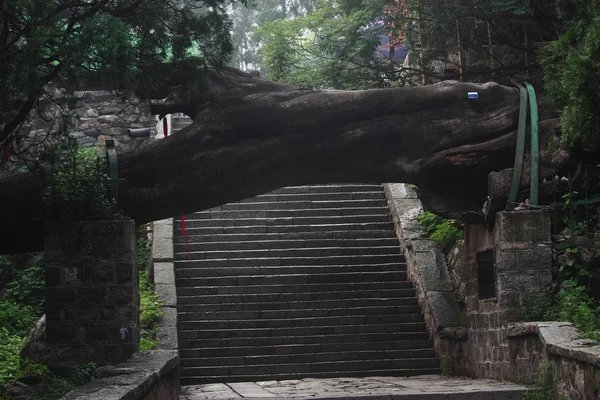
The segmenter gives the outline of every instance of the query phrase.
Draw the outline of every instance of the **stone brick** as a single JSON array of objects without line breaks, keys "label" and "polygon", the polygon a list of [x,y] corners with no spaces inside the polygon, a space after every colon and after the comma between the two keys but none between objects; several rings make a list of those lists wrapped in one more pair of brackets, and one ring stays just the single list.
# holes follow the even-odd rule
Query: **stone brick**
[{"label": "stone brick", "polygon": [[79,283],[78,268],[76,267],[64,267],[66,268],[62,268],[62,278],[61,280],[63,285],[73,285]]},{"label": "stone brick", "polygon": [[114,307],[112,306],[108,306],[110,307],[99,307],[98,312],[98,314],[101,320],[106,321],[110,321],[115,320],[116,316],[116,312]]},{"label": "stone brick", "polygon": [[114,286],[110,288],[110,293],[109,300],[116,305],[123,305],[132,304],[134,300],[134,292],[131,286]]},{"label": "stone brick", "polygon": [[434,291],[446,291],[451,292],[453,290],[445,263],[445,258],[438,249],[436,252],[420,253],[414,254],[415,267],[418,271],[422,288],[425,292]]},{"label": "stone brick", "polygon": [[109,341],[111,329],[110,325],[102,324],[95,324],[86,326],[86,342],[88,343],[105,342]]},{"label": "stone brick", "polygon": [[104,347],[104,355],[103,359],[106,361],[111,362],[118,361],[121,359],[120,356],[120,346],[116,345],[108,345]]},{"label": "stone brick", "polygon": [[59,265],[46,263],[45,266],[45,279],[46,287],[58,286],[61,285],[61,276],[60,269]]},{"label": "stone brick", "polygon": [[536,251],[518,252],[518,257],[519,271],[528,271],[532,270],[541,271],[547,271],[550,273],[552,266],[552,254],[549,248],[548,251]]},{"label": "stone brick", "polygon": [[63,307],[55,306],[46,306],[45,312],[46,318],[47,321],[56,322],[64,321],[65,319],[65,314],[62,308]]},{"label": "stone brick", "polygon": [[516,271],[519,269],[518,254],[517,252],[511,252],[507,251],[497,250],[495,253],[495,260],[497,272],[499,273],[511,271]]},{"label": "stone brick", "polygon": [[[115,265],[116,275],[116,283],[123,284],[134,283],[134,279],[138,275],[135,275],[134,270],[131,264],[123,263],[119,263]],[[137,284],[137,279],[135,279],[135,280]]]},{"label": "stone brick", "polygon": [[507,212],[501,212],[496,215],[495,231],[498,242],[510,241],[513,242],[525,242],[529,241],[544,242],[549,242],[551,233],[550,224],[550,213],[545,210],[528,210],[530,211]]},{"label": "stone brick", "polygon": [[[500,307],[504,308],[508,308],[521,307],[522,305],[522,295],[520,291],[501,291],[498,295],[498,299]],[[498,317],[496,314],[496,320]]]},{"label": "stone brick", "polygon": [[93,322],[97,320],[99,316],[98,311],[96,307],[65,307],[64,310],[65,317],[65,321],[69,322],[73,322],[77,321],[82,322]]},{"label": "stone brick", "polygon": [[505,291],[523,291],[527,292],[532,291],[536,291],[539,289],[538,282],[536,274],[531,274],[520,273],[516,274],[497,274],[498,288],[498,292]]},{"label": "stone brick", "polygon": [[115,280],[114,273],[114,266],[108,263],[103,263],[101,264],[92,265],[88,265],[83,269],[81,270],[82,274],[81,281],[83,283],[99,284],[100,283],[110,283]]},{"label": "stone brick", "polygon": [[46,288],[46,299],[47,305],[53,306],[54,305],[66,305],[73,304],[77,302],[77,298],[75,290],[70,288],[65,288],[60,287],[56,288]]},{"label": "stone brick", "polygon": [[58,323],[54,324],[48,324],[46,330],[46,338],[49,343],[55,343],[59,344],[74,343],[83,342],[82,337],[82,331],[76,326],[72,324],[64,323]]},{"label": "stone brick", "polygon": [[91,304],[102,305],[107,301],[108,297],[108,288],[104,286],[97,286],[93,287],[81,287],[77,289],[79,304],[83,305],[86,304]]}]

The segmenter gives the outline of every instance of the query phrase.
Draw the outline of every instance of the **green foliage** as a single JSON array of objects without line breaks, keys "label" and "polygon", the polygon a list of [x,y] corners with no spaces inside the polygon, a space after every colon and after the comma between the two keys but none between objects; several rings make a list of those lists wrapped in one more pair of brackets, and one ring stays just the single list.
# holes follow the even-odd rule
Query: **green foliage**
[{"label": "green foliage", "polygon": [[556,2],[557,11],[564,25],[565,29],[558,40],[550,43],[541,54],[540,61],[543,67],[547,90],[561,114],[562,143],[567,146],[582,145],[591,139],[597,142],[600,123],[600,90],[596,84],[600,78],[600,70],[597,63],[600,58],[600,5],[597,0],[576,1],[572,0],[563,0]]},{"label": "green foliage", "polygon": [[431,238],[444,252],[448,252],[457,240],[463,239],[463,225],[460,221],[444,219],[430,212],[426,212],[416,217],[417,218],[424,230],[426,236]]},{"label": "green foliage", "polygon": [[557,308],[555,312],[557,320],[573,322],[576,327],[582,331],[582,337],[591,339],[600,343],[600,308],[594,299],[589,296],[585,287],[581,286],[575,280],[569,280],[562,283],[562,286],[557,296]]},{"label": "green foliage", "polygon": [[552,320],[556,318],[555,302],[553,296],[549,293],[541,292],[530,295],[524,300],[523,321],[528,322]]},{"label": "green foliage", "polygon": [[440,367],[442,375],[447,376],[452,376],[454,372],[454,361],[452,355],[448,353],[444,353],[441,358],[440,363]]},{"label": "green foliage", "polygon": [[156,339],[157,327],[157,321],[163,315],[162,306],[162,302],[159,297],[155,294],[154,287],[149,281],[146,274],[146,267],[148,258],[147,225],[139,225],[137,233],[138,267],[139,275],[140,307],[140,328],[141,332],[140,339],[140,350],[152,350],[157,348],[158,344]]},{"label": "green foliage", "polygon": [[581,286],[576,280],[567,280],[562,283],[560,290],[554,297],[549,294],[541,293],[531,296],[525,300],[523,321],[546,321],[548,320],[572,322],[581,332],[583,338],[587,338],[600,343],[600,307],[597,302],[589,294],[585,286]]},{"label": "green foliage", "polygon": [[4,293],[3,300],[17,304],[21,306],[29,306],[35,315],[40,316],[44,313],[45,299],[45,286],[44,263],[43,257],[40,255],[32,266],[22,271],[17,271],[15,279],[7,285]]},{"label": "green foliage", "polygon": [[106,182],[108,178],[105,159],[94,149],[81,147],[67,150],[53,174],[45,192],[45,210],[48,219],[53,220],[71,221],[112,219],[112,202],[109,197]]},{"label": "green foliage", "polygon": [[521,400],[554,400],[554,394],[555,390],[554,388],[552,368],[550,364],[544,360],[542,360],[539,365],[536,379],[532,387],[525,394]]},{"label": "green foliage", "polygon": [[0,359],[3,359],[0,363],[0,385],[11,382],[20,377],[20,351],[25,339],[10,332],[6,327],[2,326],[0,329]]},{"label": "green foliage", "polygon": [[271,79],[291,84],[312,88],[331,88],[348,90],[384,87],[393,69],[388,61],[375,57],[375,50],[379,42],[378,31],[367,28],[371,22],[382,16],[386,4],[386,0],[366,0],[350,1],[318,0],[314,8],[304,15],[288,19],[282,19],[262,24],[256,33],[264,39],[264,44],[260,51],[267,74]]},{"label": "green foliage", "polygon": [[37,314],[33,308],[29,306],[2,299],[0,302],[0,326],[6,329],[11,335],[26,336],[31,328],[42,315]]}]

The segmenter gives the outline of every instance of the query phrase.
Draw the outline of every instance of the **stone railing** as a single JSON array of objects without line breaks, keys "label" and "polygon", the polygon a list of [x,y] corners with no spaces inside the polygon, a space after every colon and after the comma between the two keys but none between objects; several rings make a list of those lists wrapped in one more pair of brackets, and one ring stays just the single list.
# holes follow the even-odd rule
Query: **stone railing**
[{"label": "stone railing", "polygon": [[535,367],[538,363],[541,356],[552,366],[554,382],[557,394],[572,400],[587,400],[600,398],[600,346],[586,339],[580,339],[580,332],[571,323],[563,322],[530,322],[511,325],[507,326],[507,333],[510,350],[517,362],[517,369],[513,372],[518,376],[526,376],[536,374]]},{"label": "stone railing", "polygon": [[[549,216],[542,211],[499,212],[492,231],[483,226],[466,226],[465,241],[451,254],[454,260],[462,258],[460,268],[455,268],[450,275],[443,255],[430,240],[426,238],[416,217],[424,211],[414,186],[403,184],[385,184],[386,194],[398,237],[404,249],[409,276],[413,282],[438,356],[448,355],[452,357],[455,374],[501,380],[516,380],[531,384],[537,375],[540,361],[545,359],[552,367],[557,395],[573,400],[600,399],[600,346],[579,338],[581,333],[570,323],[553,322],[516,323],[521,317],[524,299],[530,294],[546,290],[551,280],[550,268],[551,262]],[[494,249],[494,263],[496,270],[496,298],[480,299],[478,293],[477,266],[473,256],[482,249]],[[461,327],[459,297],[465,304],[467,327]]]},{"label": "stone railing", "polygon": [[[436,353],[440,357],[447,354],[455,358],[460,358],[464,351],[464,342],[466,338],[466,328],[460,326],[460,320],[461,308],[448,272],[444,256],[432,241],[426,237],[416,217],[423,213],[423,207],[413,186],[405,184],[385,184],[384,187],[388,201],[388,206],[394,222],[396,233],[404,250],[409,278],[413,282],[425,319],[428,330],[433,341]],[[453,363],[457,366],[461,365],[458,359]],[[454,371],[461,374],[466,371]]]},{"label": "stone railing", "polygon": [[177,399],[179,392],[179,358],[176,350],[157,350],[136,353],[130,360],[115,366],[104,366],[96,370],[98,378],[72,391],[64,397],[67,400],[144,400]]}]

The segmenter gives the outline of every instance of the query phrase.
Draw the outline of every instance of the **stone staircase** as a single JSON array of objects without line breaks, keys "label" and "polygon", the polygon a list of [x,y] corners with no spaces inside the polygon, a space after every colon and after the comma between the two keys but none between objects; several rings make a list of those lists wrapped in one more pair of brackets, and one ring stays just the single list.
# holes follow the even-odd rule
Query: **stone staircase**
[{"label": "stone staircase", "polygon": [[218,382],[241,382],[292,379],[311,377],[388,376],[407,376],[439,373],[439,361],[435,357],[411,282],[407,280],[405,264],[388,213],[382,185],[326,185],[282,188],[274,192],[186,216],[186,221],[191,257],[189,261],[184,238],[180,232],[180,219],[174,223],[179,343],[182,385]]}]

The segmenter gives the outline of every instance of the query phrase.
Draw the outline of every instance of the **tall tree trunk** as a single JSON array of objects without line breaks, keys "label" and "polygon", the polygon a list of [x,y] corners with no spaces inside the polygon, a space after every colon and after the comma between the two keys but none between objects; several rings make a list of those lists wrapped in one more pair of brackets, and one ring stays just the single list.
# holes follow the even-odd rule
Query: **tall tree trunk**
[{"label": "tall tree trunk", "polygon": [[[127,215],[142,223],[200,210],[263,193],[283,186],[325,183],[378,182],[404,182],[418,185],[422,199],[431,210],[446,216],[459,217],[463,213],[481,209],[487,193],[487,176],[489,172],[511,167],[513,163],[519,104],[518,89],[492,83],[482,84],[448,82],[422,87],[347,92],[343,91],[309,91],[271,82],[230,69],[211,75],[211,92],[198,95],[193,104],[200,104],[194,123],[176,135],[154,143],[138,151],[119,155],[122,200],[121,207]],[[0,215],[7,240],[0,242],[0,253],[39,250],[42,245],[41,220],[36,219],[42,204],[40,187],[30,175],[0,180]],[[543,99],[540,103],[541,143],[554,133],[558,122],[554,110]],[[557,160],[542,152],[543,165],[550,171],[566,159]],[[468,100],[467,92],[479,92],[479,100]]]}]

